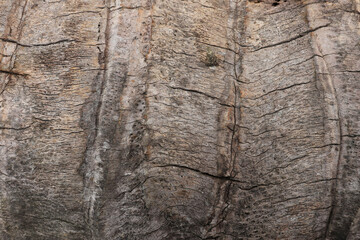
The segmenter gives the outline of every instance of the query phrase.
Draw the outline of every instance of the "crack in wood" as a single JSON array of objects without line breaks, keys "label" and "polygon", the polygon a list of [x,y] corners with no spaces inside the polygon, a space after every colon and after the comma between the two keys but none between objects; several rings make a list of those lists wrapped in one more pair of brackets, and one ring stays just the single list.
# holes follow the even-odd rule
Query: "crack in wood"
[{"label": "crack in wood", "polygon": [[253,52],[254,52],[265,49],[278,46],[284,44],[289,43],[293,41],[303,37],[311,33],[323,28],[328,27],[329,27],[331,23],[330,23],[323,25],[303,32],[289,39],[285,40],[275,43],[264,46],[261,47],[254,50]]}]

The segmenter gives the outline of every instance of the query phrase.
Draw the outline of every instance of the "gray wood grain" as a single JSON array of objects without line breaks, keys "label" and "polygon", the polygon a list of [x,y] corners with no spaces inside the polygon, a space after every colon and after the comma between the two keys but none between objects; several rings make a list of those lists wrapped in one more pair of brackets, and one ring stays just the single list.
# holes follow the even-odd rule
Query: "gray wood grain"
[{"label": "gray wood grain", "polygon": [[325,1],[315,0],[80,0],[0,0],[0,239],[33,240],[50,239],[140,239],[149,240],[172,239],[306,239],[351,240],[360,238],[360,160],[360,65],[359,22],[360,2],[356,0]]}]

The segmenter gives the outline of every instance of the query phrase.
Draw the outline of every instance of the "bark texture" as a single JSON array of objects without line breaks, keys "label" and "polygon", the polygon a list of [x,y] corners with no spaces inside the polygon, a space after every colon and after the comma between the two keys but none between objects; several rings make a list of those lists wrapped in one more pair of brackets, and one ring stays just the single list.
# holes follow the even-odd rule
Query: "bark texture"
[{"label": "bark texture", "polygon": [[94,239],[154,240],[167,239],[299,239],[358,240],[360,236],[360,0],[60,0],[0,0],[0,238],[5,240]]}]

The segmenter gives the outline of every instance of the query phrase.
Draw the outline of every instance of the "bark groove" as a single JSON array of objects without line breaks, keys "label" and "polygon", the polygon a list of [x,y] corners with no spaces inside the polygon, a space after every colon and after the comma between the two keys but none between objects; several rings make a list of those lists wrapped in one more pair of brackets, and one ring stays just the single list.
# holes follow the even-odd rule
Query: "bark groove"
[{"label": "bark groove", "polygon": [[326,1],[304,0],[99,0],[0,0],[0,239],[145,239],[149,240],[170,239],[300,239],[353,240],[360,238],[360,150],[359,18],[360,6],[359,0]]}]

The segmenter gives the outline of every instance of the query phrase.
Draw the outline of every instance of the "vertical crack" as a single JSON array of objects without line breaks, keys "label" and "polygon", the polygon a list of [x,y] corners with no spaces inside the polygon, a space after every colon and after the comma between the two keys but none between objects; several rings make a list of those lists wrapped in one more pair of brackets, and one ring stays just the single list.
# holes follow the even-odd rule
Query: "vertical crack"
[{"label": "vertical crack", "polygon": [[[332,183],[331,191],[332,199],[331,208],[329,214],[328,220],[326,224],[326,226],[325,237],[328,238],[331,232],[331,225],[333,221],[335,213],[336,208],[337,196],[337,192],[339,181],[340,168],[341,162],[341,158],[343,150],[343,142],[342,125],[342,121],[340,113],[339,103],[337,95],[336,88],[334,88],[334,96],[336,101],[337,111],[338,120],[339,142],[339,149],[337,159],[336,170],[334,178],[336,179]],[[329,77],[331,77],[330,74]],[[326,62],[325,63],[327,66]]]},{"label": "vertical crack", "polygon": [[234,171],[236,159],[236,150],[234,150],[234,147],[236,139],[237,121],[237,110],[238,108],[237,103],[238,105],[237,100],[238,97],[236,84],[234,81],[234,90],[235,94],[234,99],[234,103],[233,112],[234,110],[233,117],[233,126],[231,139],[230,152],[230,157],[231,165],[230,174],[229,172],[230,177],[234,177]]},{"label": "vertical crack", "polygon": [[[106,22],[104,36],[105,43],[103,53],[99,47],[99,63],[101,66],[100,75],[101,82],[98,91],[97,104],[95,107],[95,117],[92,136],[89,140],[85,152],[85,164],[86,166],[84,180],[84,198],[86,206],[85,218],[90,234],[91,239],[95,239],[98,235],[98,230],[96,224],[95,208],[97,200],[101,191],[101,183],[103,179],[103,160],[101,154],[101,131],[102,127],[101,125],[103,106],[104,98],[104,94],[107,84],[109,72],[108,70],[109,66],[109,47],[111,24],[110,0],[104,0],[104,5]],[[99,24],[99,36],[100,34],[101,23]],[[100,40],[100,37],[97,39]]]},{"label": "vertical crack", "polygon": [[[238,101],[239,96],[238,91],[238,86],[240,78],[237,67],[240,55],[238,51],[236,51],[237,45],[237,39],[236,32],[238,15],[239,1],[235,0],[229,0],[229,14],[227,38],[235,50],[228,53],[234,55],[229,57],[233,64],[226,70],[231,72],[231,78],[229,82],[230,88],[234,98],[234,104],[231,104],[233,112],[232,114],[231,125],[229,136],[230,140],[229,149],[229,153],[226,165],[229,167],[221,174],[227,177],[233,178],[236,174],[235,169],[237,154],[237,130],[239,110]],[[208,227],[205,236],[204,234],[204,239],[215,239],[219,238],[230,211],[231,205],[231,191],[233,184],[231,181],[225,181],[219,180],[217,194],[212,215],[207,224]]]},{"label": "vertical crack", "polygon": [[[328,133],[331,137],[330,141],[339,143],[339,150],[334,158],[335,165],[335,169],[332,177],[336,181],[332,181],[331,188],[331,205],[325,227],[325,231],[324,236],[327,240],[331,233],[331,226],[334,219],[336,209],[337,195],[337,191],[339,182],[339,178],[341,161],[341,157],[343,150],[343,141],[342,122],[338,97],[331,71],[325,58],[323,57],[327,55],[323,53],[321,46],[317,40],[316,35],[312,34],[311,37],[311,43],[315,54],[321,57],[317,58],[313,58],[314,63],[316,70],[320,73],[315,75],[321,75],[321,77],[326,79],[322,80],[322,84],[324,88],[324,91],[328,91],[331,94],[324,98],[327,105],[329,115],[327,119],[337,119],[337,129],[333,130],[332,132]],[[314,6],[305,5],[305,9],[309,27],[311,23],[312,19],[311,13],[309,9]]]},{"label": "vertical crack", "polygon": [[106,8],[106,17],[105,38],[105,45],[103,55],[103,59],[104,69],[101,83],[99,96],[99,100],[96,112],[95,127],[95,138],[99,137],[98,136],[98,132],[100,123],[100,114],[102,106],[103,100],[104,90],[106,86],[108,74],[109,54],[109,48],[110,28],[110,22],[111,18],[110,13],[110,8],[108,5]]}]

